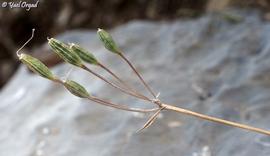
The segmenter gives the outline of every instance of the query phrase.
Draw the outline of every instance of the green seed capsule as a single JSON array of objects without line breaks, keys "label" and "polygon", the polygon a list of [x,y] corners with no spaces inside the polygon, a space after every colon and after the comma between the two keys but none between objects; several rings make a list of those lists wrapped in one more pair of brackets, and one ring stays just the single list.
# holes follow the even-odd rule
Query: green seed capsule
[{"label": "green seed capsule", "polygon": [[109,33],[102,29],[98,29],[97,33],[100,39],[103,43],[105,47],[105,48],[114,53],[119,54],[120,52],[119,48],[118,47],[114,41],[112,37]]},{"label": "green seed capsule", "polygon": [[25,54],[20,54],[19,56],[19,60],[26,65],[29,69],[43,77],[51,80],[55,79],[55,77],[52,73],[47,66],[37,59],[29,55]]},{"label": "green seed capsule", "polygon": [[65,61],[71,64],[76,66],[81,67],[83,66],[82,60],[80,58],[76,53],[72,52],[72,50],[64,43],[57,40],[53,38],[49,39],[48,38],[48,43],[52,49],[53,49],[55,53]]},{"label": "green seed capsule", "polygon": [[98,62],[94,55],[90,53],[86,50],[79,46],[80,45],[75,44],[71,43],[73,44],[70,44],[70,49],[75,53],[84,61],[88,63],[97,65],[98,63]]},{"label": "green seed capsule", "polygon": [[68,91],[69,90],[73,95],[83,98],[86,98],[90,96],[90,95],[84,87],[76,82],[71,80],[66,80],[65,82],[64,80],[64,85]]}]

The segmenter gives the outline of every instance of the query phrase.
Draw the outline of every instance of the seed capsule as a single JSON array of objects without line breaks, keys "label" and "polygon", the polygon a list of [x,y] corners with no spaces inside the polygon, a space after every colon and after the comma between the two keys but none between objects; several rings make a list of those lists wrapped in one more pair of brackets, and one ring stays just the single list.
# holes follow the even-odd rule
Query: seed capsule
[{"label": "seed capsule", "polygon": [[19,54],[21,55],[17,55],[19,56],[19,60],[23,63],[32,71],[38,74],[43,77],[48,79],[53,80],[55,79],[55,77],[46,65],[44,64],[39,60],[29,55],[25,54]]},{"label": "seed capsule", "polygon": [[73,95],[83,98],[86,98],[90,96],[90,95],[84,87],[76,82],[71,80],[66,80],[65,82],[64,80],[64,85],[68,91],[69,90]]},{"label": "seed capsule", "polygon": [[72,50],[64,43],[57,40],[53,38],[49,39],[48,38],[48,43],[55,53],[65,61],[71,64],[76,66],[81,67],[83,66],[82,60],[80,58],[76,53],[72,52]]},{"label": "seed capsule", "polygon": [[94,55],[90,53],[86,50],[79,46],[79,45],[73,43],[71,44],[70,45],[70,49],[75,53],[84,61],[91,64],[96,64],[94,65],[98,64],[98,62]]},{"label": "seed capsule", "polygon": [[120,52],[119,48],[118,47],[114,41],[112,37],[109,33],[104,30],[99,28],[97,32],[98,35],[100,40],[102,41],[105,47],[105,48],[114,53],[119,54]]}]

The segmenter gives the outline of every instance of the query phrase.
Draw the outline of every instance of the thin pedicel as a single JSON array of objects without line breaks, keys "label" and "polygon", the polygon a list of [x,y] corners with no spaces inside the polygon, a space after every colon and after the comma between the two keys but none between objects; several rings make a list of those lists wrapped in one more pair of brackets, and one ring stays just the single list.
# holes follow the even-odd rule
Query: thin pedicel
[{"label": "thin pedicel", "polygon": [[52,50],[61,58],[66,62],[78,67],[92,74],[105,82],[111,86],[119,90],[124,93],[135,97],[143,100],[150,101],[149,99],[145,97],[141,97],[141,96],[134,93],[128,90],[126,90],[115,84],[111,82],[99,74],[95,72],[86,66],[83,62],[83,61],[79,55],[71,49],[64,43],[53,38],[48,39],[48,43]]},{"label": "thin pedicel", "polygon": [[[115,108],[122,110],[136,112],[146,113],[150,112],[154,112],[158,109],[157,108],[151,109],[147,109],[131,108],[123,105],[117,104],[111,102],[89,94],[83,86],[76,82],[71,80],[62,80],[60,79],[51,72],[47,66],[36,58],[33,57],[29,55],[23,53],[19,54],[19,53],[22,48],[20,48],[17,52],[20,61],[27,66],[30,70],[39,75],[56,83],[58,83],[64,86],[72,94],[81,98],[86,98],[92,101],[99,103],[99,104]],[[27,43],[32,39],[34,35],[34,31],[32,31],[32,35],[30,39],[25,43]],[[25,46],[26,44],[22,45]]]},{"label": "thin pedicel", "polygon": [[155,99],[156,97],[156,95],[149,86],[144,80],[142,77],[129,60],[125,57],[123,53],[117,45],[110,34],[104,30],[99,28],[98,29],[97,33],[100,39],[103,43],[105,47],[105,48],[114,53],[120,56],[131,68],[143,84],[151,94]]},{"label": "thin pedicel", "polygon": [[99,61],[98,60],[94,55],[85,49],[76,44],[72,43],[70,45],[69,43],[69,48],[75,53],[85,62],[89,64],[95,65],[100,67],[110,74],[112,76],[124,87],[128,90],[141,97],[141,98],[148,99],[150,99],[141,94],[124,81],[107,67]]}]

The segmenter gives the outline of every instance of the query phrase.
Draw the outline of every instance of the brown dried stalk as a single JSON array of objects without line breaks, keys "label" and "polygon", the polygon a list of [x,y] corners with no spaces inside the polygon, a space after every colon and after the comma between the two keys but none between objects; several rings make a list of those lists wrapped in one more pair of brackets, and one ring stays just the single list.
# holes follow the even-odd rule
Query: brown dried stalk
[{"label": "brown dried stalk", "polygon": [[219,123],[226,125],[243,129],[247,130],[252,131],[263,134],[270,135],[270,131],[261,129],[259,128],[254,127],[243,124],[238,123],[222,119],[202,114],[196,112],[181,108],[172,105],[166,104],[162,104],[165,110],[171,110],[180,113],[196,117],[202,119],[203,119],[214,122]]},{"label": "brown dried stalk", "polygon": [[155,99],[156,97],[156,95],[150,87],[144,80],[142,77],[132,64],[123,54],[122,52],[119,52],[119,56],[125,60],[126,62],[131,68],[135,73],[139,79],[140,79],[143,84],[152,95]]},{"label": "brown dried stalk", "polygon": [[[60,50],[60,52],[56,52],[60,55],[62,56],[65,54],[62,52],[67,51],[69,51],[70,50],[79,56],[84,63],[86,63],[100,67],[107,72],[114,78],[115,78],[118,83],[123,87],[128,90],[139,96],[146,98],[148,98],[141,94],[130,86],[130,85],[125,82],[113,72],[103,64],[96,58],[94,54],[91,53],[87,50],[78,45],[73,43],[68,43],[69,47],[66,45],[54,39],[48,39],[51,46],[54,47],[54,50]],[[80,60],[79,62],[76,58],[76,62],[72,61],[73,64],[79,64],[79,67],[81,67],[83,63]],[[69,60],[65,59],[65,56],[63,59],[68,61],[66,62],[72,62]],[[57,45],[59,46],[56,46]]]},{"label": "brown dried stalk", "polygon": [[140,93],[133,88],[119,77],[117,75],[104,65],[102,63],[98,62],[98,65],[106,71],[116,79],[119,83],[125,87],[126,87],[127,90],[129,90],[139,96],[145,99],[149,99],[147,100],[150,101],[149,98]]},{"label": "brown dried stalk", "polygon": [[[87,95],[85,96],[81,96],[77,94],[74,94],[74,92],[72,92],[73,94],[82,98],[86,98],[90,100],[100,104],[103,105],[111,107],[122,110],[134,112],[147,113],[152,112],[156,112],[158,109],[159,108],[147,109],[131,108],[121,104],[116,104],[106,100],[102,99],[99,97],[94,96],[87,93],[82,95]],[[52,81],[60,84],[64,86],[66,86],[66,80],[60,80],[60,79],[55,77]],[[73,85],[74,88],[78,87],[75,85]],[[79,90],[73,89],[73,91],[77,91]],[[82,87],[83,86],[78,86],[80,87]]]},{"label": "brown dried stalk", "polygon": [[120,87],[113,83],[109,81],[105,78],[97,73],[93,71],[89,68],[88,67],[83,65],[81,68],[85,70],[94,75],[108,84],[113,87],[121,91],[122,91],[122,92],[135,97],[143,100],[150,101],[147,97],[143,96],[143,97],[127,90]]}]

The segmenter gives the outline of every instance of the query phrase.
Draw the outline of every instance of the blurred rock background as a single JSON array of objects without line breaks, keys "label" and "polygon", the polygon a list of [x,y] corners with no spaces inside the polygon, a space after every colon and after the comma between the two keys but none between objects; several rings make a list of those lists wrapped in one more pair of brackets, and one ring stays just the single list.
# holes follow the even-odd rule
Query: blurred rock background
[{"label": "blurred rock background", "polygon": [[[1,37],[0,42],[0,87],[2,87],[9,79],[17,68],[19,63],[14,52],[29,38],[32,28],[36,28],[36,36],[27,47],[24,51],[31,53],[44,61],[51,66],[52,66],[60,61],[53,57],[52,54],[44,53],[45,49],[39,47],[40,45],[46,42],[46,38],[49,36],[51,37],[72,29],[95,29],[99,27],[107,28],[111,28],[135,19],[143,19],[159,21],[160,20],[171,20],[181,18],[194,18],[198,17],[207,11],[222,11],[229,7],[235,7],[248,8],[246,7],[257,8],[263,12],[263,18],[267,20],[270,18],[268,11],[270,4],[270,0],[248,0],[244,1],[236,0],[157,0],[107,0],[50,0],[40,0],[39,3],[38,8],[32,8],[30,12],[23,9],[16,9],[0,8],[0,33]],[[26,0],[29,2],[36,2],[34,1]]]},{"label": "blurred rock background", "polygon": [[[109,30],[121,48],[154,90],[161,93],[159,97],[161,101],[205,114],[270,130],[270,95],[270,22],[266,22],[259,11],[250,9],[233,9],[220,13],[207,13],[200,17],[195,19],[153,22],[139,20],[130,22]],[[270,140],[268,136],[202,120],[168,111],[163,111],[154,124],[140,133],[135,133],[148,119],[150,114],[142,114],[127,112],[102,106],[85,99],[74,97],[63,87],[29,72],[22,64],[13,77],[0,93],[0,156],[134,156],[238,156],[270,156]],[[99,60],[141,92],[147,94],[134,75],[124,62],[107,51],[96,36],[96,30],[70,30],[55,37],[64,42],[76,43],[93,52]],[[93,95],[133,107],[143,107],[152,108],[152,105],[125,95],[110,87],[95,77],[77,68],[73,68],[68,77],[80,83]],[[61,63],[51,69],[56,75],[64,79],[72,66],[65,63]],[[112,79],[105,71],[89,65],[90,68],[109,79]],[[50,49],[45,42],[41,48],[36,47],[38,56],[44,56],[38,49]]]},{"label": "blurred rock background", "polygon": [[[61,86],[55,84],[29,72],[25,66],[19,64],[14,52],[30,37],[32,28],[36,28],[35,38],[22,50],[43,60],[47,65],[54,66],[51,71],[63,79],[72,66],[67,64],[57,64],[61,61],[51,53],[46,42],[47,37],[55,37],[65,42],[72,42],[77,43],[94,53],[100,60],[139,90],[146,93],[130,70],[121,60],[108,53],[96,36],[96,27],[102,27],[108,29],[126,55],[133,63],[146,80],[156,92],[161,92],[160,99],[165,102],[205,114],[270,130],[270,110],[270,25],[269,2],[265,0],[248,0],[244,1],[216,0],[205,1],[195,0],[159,0],[140,0],[84,1],[44,0],[39,3],[38,7],[30,10],[0,8],[1,22],[1,37],[0,41],[1,51],[0,71],[1,85],[5,84],[0,93],[0,156],[87,156],[91,155],[96,156],[136,156],[140,155],[155,156],[173,155],[194,156],[270,156],[270,140],[267,136],[201,120],[167,111],[163,111],[154,124],[141,133],[135,133],[145,122],[149,115],[126,112],[114,109],[106,108],[90,101],[73,96]],[[113,102],[129,105],[133,107],[152,107],[144,102],[124,95],[116,91],[89,74],[74,67],[69,77],[83,85],[91,94],[108,99]],[[105,72],[96,68],[92,69],[109,78]],[[191,87],[201,89],[203,94],[195,90]],[[15,72],[14,77],[9,78]]]}]

